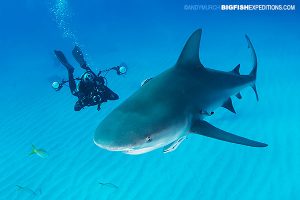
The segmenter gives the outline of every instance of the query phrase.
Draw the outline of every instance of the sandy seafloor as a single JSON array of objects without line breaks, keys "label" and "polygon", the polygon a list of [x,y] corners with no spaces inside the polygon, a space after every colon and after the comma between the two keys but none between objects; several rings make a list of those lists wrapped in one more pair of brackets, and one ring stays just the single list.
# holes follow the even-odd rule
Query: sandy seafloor
[{"label": "sandy seafloor", "polygon": [[[254,12],[184,11],[183,6],[191,2],[166,2],[112,1],[108,3],[93,1],[41,1],[30,0],[19,2],[2,2],[0,10],[1,26],[0,41],[1,64],[0,121],[0,199],[7,200],[38,199],[45,200],[99,200],[103,199],[134,200],[158,199],[185,200],[247,200],[258,199],[287,200],[300,198],[300,64],[300,49],[299,10],[286,12],[272,11]],[[156,75],[174,64],[188,36],[197,28],[203,28],[200,55],[201,61],[206,67],[227,71],[232,70],[237,64],[241,63],[241,74],[247,74],[251,69],[251,59],[244,36],[245,32],[250,36],[258,56],[258,74],[257,85],[260,101],[256,102],[254,93],[249,87],[242,91],[243,100],[233,99],[237,115],[220,108],[207,121],[222,129],[269,144],[268,148],[252,148],[228,143],[191,134],[176,151],[164,155],[161,149],[143,155],[133,156],[99,149],[93,142],[94,131],[98,124],[109,112],[140,87],[140,81]],[[78,112],[73,112],[73,106],[76,100],[65,86],[60,92],[55,92],[51,87],[51,81],[66,77],[66,72],[53,55],[53,49],[60,49],[65,52],[69,60],[76,68],[76,75],[83,73],[70,55],[75,42],[79,43],[86,54],[88,62],[94,69],[100,69],[126,62],[129,68],[127,76],[121,77],[111,74],[107,77],[110,87],[120,95],[120,100],[106,103],[99,112],[94,108],[88,108]],[[31,143],[48,151],[48,157],[28,156],[31,150]],[[118,187],[101,186],[99,182],[112,183]],[[20,191],[16,190],[16,184],[28,188]],[[289,3],[282,1],[275,1],[279,3]]]}]

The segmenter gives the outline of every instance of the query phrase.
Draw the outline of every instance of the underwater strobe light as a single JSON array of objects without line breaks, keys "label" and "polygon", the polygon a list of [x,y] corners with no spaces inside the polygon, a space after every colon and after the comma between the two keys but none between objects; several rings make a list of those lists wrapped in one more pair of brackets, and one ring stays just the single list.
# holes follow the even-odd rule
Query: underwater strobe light
[{"label": "underwater strobe light", "polygon": [[126,74],[127,70],[127,65],[125,63],[121,63],[120,65],[115,68],[117,72],[118,75],[122,75]]},{"label": "underwater strobe light", "polygon": [[60,83],[56,81],[52,83],[52,88],[56,90],[57,91],[59,91],[62,87],[63,85]]}]

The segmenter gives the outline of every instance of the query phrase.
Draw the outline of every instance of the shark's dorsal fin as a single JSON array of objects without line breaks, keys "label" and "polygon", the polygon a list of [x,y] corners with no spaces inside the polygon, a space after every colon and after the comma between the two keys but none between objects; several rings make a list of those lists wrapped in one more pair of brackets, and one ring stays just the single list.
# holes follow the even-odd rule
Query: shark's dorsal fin
[{"label": "shark's dorsal fin", "polygon": [[240,75],[240,71],[239,73],[240,68],[240,64],[238,64],[231,72],[235,74]]},{"label": "shark's dorsal fin", "polygon": [[176,68],[191,69],[199,68],[201,69],[205,69],[203,65],[200,63],[199,54],[200,41],[201,39],[202,29],[198,29],[190,36],[185,45],[178,59],[176,64]]},{"label": "shark's dorsal fin", "polygon": [[236,114],[236,112],[233,106],[231,98],[229,98],[223,103],[222,107],[223,107]]}]

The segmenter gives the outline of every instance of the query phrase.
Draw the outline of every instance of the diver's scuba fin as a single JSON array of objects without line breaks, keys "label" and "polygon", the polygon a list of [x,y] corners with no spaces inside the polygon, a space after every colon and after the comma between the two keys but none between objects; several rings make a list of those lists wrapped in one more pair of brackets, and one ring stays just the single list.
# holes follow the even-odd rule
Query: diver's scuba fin
[{"label": "diver's scuba fin", "polygon": [[73,50],[72,49],[72,53],[75,59],[80,65],[82,68],[87,70],[89,69],[86,64],[86,60],[85,62],[83,54],[81,50],[78,46],[75,46]]},{"label": "diver's scuba fin", "polygon": [[54,52],[59,61],[67,68],[67,70],[71,72],[72,74],[74,71],[74,67],[71,65],[69,63],[64,55],[62,51],[54,50]]}]

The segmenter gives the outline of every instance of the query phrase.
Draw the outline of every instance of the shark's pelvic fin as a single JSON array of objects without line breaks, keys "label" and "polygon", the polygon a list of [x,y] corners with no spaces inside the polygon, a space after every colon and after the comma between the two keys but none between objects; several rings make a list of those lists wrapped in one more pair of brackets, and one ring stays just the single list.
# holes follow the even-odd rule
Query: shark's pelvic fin
[{"label": "shark's pelvic fin", "polygon": [[198,29],[190,36],[185,45],[177,61],[176,66],[178,68],[190,69],[194,69],[198,67],[200,69],[205,69],[201,63],[200,64],[199,53],[200,41],[201,39],[202,29]]},{"label": "shark's pelvic fin", "polygon": [[223,103],[222,107],[223,107],[236,114],[236,112],[233,106],[231,98],[230,97]]},{"label": "shark's pelvic fin", "polygon": [[241,93],[240,92],[235,95],[238,99],[242,99]]},{"label": "shark's pelvic fin", "polygon": [[240,68],[240,64],[238,64],[231,72],[235,74],[240,75],[240,70],[239,72]]},{"label": "shark's pelvic fin", "polygon": [[250,48],[252,54],[253,64],[252,70],[249,75],[250,76],[252,76],[254,80],[253,84],[251,86],[254,91],[256,96],[256,100],[258,101],[259,99],[258,94],[256,88],[255,82],[256,82],[257,66],[257,58],[255,50],[248,36],[246,34],[245,36],[248,44],[248,48]]},{"label": "shark's pelvic fin", "polygon": [[220,140],[243,145],[254,147],[264,147],[268,146],[267,144],[258,142],[253,140],[248,139],[240,136],[235,135],[217,128],[205,121],[201,120],[197,120],[192,123],[191,130],[189,130],[193,133],[202,135]]}]

